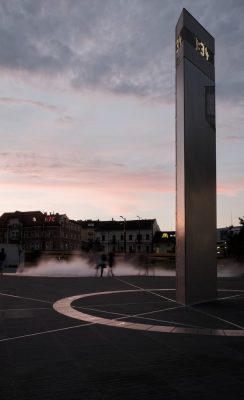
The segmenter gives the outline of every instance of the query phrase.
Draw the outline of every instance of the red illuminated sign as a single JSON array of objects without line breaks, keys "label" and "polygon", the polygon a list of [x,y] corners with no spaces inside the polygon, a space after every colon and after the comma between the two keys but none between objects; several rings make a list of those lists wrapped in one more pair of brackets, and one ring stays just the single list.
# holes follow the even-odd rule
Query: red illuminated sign
[{"label": "red illuminated sign", "polygon": [[45,217],[45,222],[50,223],[51,222],[55,222],[55,216],[51,215]]}]

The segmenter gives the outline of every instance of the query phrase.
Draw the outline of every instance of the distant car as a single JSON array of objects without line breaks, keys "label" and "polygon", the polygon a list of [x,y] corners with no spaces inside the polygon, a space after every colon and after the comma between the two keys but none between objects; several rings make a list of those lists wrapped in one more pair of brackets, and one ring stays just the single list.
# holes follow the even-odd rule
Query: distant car
[{"label": "distant car", "polygon": [[228,247],[226,242],[217,242],[217,256],[222,257],[228,256],[227,255],[228,251]]}]

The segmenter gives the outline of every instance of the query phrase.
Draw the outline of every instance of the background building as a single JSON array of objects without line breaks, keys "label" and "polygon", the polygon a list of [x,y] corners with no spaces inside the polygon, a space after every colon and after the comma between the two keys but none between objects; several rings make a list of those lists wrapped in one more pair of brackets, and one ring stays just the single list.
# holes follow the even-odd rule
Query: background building
[{"label": "background building", "polygon": [[81,227],[81,249],[84,251],[95,250],[99,250],[99,244],[96,238],[96,229],[98,226],[100,221],[98,220],[92,221],[94,220],[88,219],[90,220],[83,220],[85,221],[79,220],[77,221],[78,223]]},{"label": "background building", "polygon": [[153,252],[153,240],[155,232],[159,231],[160,229],[155,219],[124,220],[120,221],[99,221],[96,226],[95,235],[96,241],[101,244],[105,252],[113,251],[119,253],[123,252],[128,253],[141,253],[145,252],[149,253]]},{"label": "background building", "polygon": [[155,233],[153,242],[154,249],[154,253],[158,255],[169,256],[175,256],[176,235],[175,231],[159,231]]},{"label": "background building", "polygon": [[240,234],[241,226],[228,226],[230,227],[221,228],[217,228],[217,242],[219,243],[228,241],[232,236]]},{"label": "background building", "polygon": [[16,211],[12,213],[4,213],[0,218],[0,242],[8,244],[19,244],[24,251],[66,251],[81,250],[81,226],[75,221],[69,219],[65,214],[61,215],[57,213],[53,214],[42,213],[41,211],[34,211],[24,212]]}]

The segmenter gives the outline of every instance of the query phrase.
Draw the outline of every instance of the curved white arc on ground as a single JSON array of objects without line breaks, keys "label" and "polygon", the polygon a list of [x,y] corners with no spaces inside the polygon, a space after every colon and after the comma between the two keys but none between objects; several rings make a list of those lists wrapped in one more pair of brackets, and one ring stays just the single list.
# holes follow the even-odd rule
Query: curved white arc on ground
[{"label": "curved white arc on ground", "polygon": [[[135,289],[137,290],[125,290],[113,291],[97,292],[80,295],[73,296],[65,298],[59,300],[53,304],[53,309],[63,315],[79,320],[91,323],[92,324],[97,324],[120,328],[149,331],[151,332],[170,333],[178,333],[200,335],[225,336],[244,336],[244,330],[215,329],[207,328],[197,328],[183,327],[169,326],[134,323],[120,320],[125,317],[114,319],[109,319],[95,316],[84,313],[77,310],[72,307],[71,303],[77,300],[93,296],[115,294],[122,293],[139,292],[143,292],[144,290]],[[158,290],[176,290],[174,289],[146,289],[149,291]],[[132,316],[128,315],[128,318],[133,317],[133,314]],[[136,319],[136,314],[134,316]]]}]

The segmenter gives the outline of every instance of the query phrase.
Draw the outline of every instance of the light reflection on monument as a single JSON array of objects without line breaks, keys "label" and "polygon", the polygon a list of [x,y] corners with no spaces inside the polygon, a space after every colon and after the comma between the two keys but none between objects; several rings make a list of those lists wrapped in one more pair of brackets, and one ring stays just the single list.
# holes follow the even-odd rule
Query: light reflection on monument
[{"label": "light reflection on monument", "polygon": [[177,301],[184,304],[192,304],[216,299],[217,272],[216,261],[216,146],[215,123],[215,79],[214,56],[214,39],[184,8],[176,26],[176,170],[176,247]]}]

